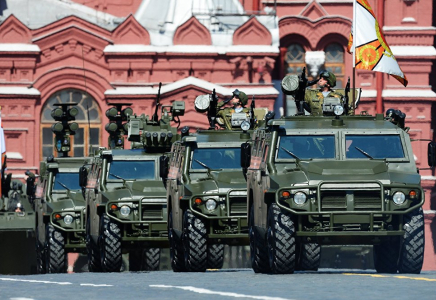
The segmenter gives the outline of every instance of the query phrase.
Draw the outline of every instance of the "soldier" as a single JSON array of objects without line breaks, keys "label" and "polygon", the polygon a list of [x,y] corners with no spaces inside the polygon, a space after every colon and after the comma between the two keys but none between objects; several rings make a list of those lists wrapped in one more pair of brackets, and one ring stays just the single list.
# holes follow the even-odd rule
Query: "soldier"
[{"label": "soldier", "polygon": [[[336,86],[336,76],[332,72],[324,71],[320,73],[318,82],[319,90],[311,89],[306,90],[305,95],[305,109],[311,113],[311,115],[322,115],[323,113],[322,105],[325,97],[333,97],[341,99],[343,95],[331,89]],[[353,114],[351,110],[347,113]]]},{"label": "soldier", "polygon": [[[245,107],[248,101],[248,96],[243,92],[236,89],[233,92],[233,97],[230,101],[233,107],[229,107],[222,109],[220,109],[217,114],[217,119],[221,118],[224,126],[227,130],[232,130],[232,115],[235,113],[240,113],[244,112],[249,120],[250,116],[250,109]],[[224,101],[218,104],[218,107],[221,107],[228,102]],[[239,129],[241,128],[236,128]]]}]

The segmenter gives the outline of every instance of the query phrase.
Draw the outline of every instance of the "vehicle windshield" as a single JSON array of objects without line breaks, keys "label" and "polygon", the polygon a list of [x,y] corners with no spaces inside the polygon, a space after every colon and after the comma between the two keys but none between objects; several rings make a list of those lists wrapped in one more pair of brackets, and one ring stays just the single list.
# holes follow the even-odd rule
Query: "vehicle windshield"
[{"label": "vehicle windshield", "polygon": [[372,158],[376,159],[397,158],[404,158],[404,152],[402,147],[401,140],[399,135],[346,135],[346,158],[354,159],[357,158],[365,158],[367,159]]},{"label": "vehicle windshield", "polygon": [[145,161],[117,161],[115,160],[110,163],[108,179],[113,179],[136,180],[151,179],[155,179],[155,160]]},{"label": "vehicle windshield", "polygon": [[191,165],[191,169],[202,169],[204,170],[208,168],[211,169],[240,169],[240,148],[198,148],[193,151]]},{"label": "vehicle windshield", "polygon": [[335,158],[335,140],[333,135],[295,135],[293,136],[281,136],[280,139],[277,156],[278,159],[324,159]]},{"label": "vehicle windshield", "polygon": [[77,173],[57,173],[55,176],[55,180],[53,189],[56,190],[80,190],[81,188],[79,185],[79,174]]}]

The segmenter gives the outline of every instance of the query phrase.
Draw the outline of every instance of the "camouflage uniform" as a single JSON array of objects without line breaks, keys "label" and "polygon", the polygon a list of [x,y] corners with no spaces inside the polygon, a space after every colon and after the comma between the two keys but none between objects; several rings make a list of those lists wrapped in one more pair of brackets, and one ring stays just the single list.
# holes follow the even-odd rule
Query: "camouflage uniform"
[{"label": "camouflage uniform", "polygon": [[[235,113],[235,109],[231,107],[229,107],[219,110],[216,116],[217,118],[221,118],[223,121],[225,129],[232,130],[241,130],[241,128],[240,127],[236,128],[232,128],[231,120],[232,118],[232,114]],[[250,115],[250,109],[245,107],[244,106],[241,112],[242,114],[242,112],[246,113],[246,114],[249,119]]]},{"label": "camouflage uniform", "polygon": [[[305,102],[310,106],[311,110],[311,115],[322,115],[323,113],[322,107],[324,99],[324,97],[321,91],[313,89],[309,89],[305,91]],[[327,97],[333,97],[341,99],[343,95],[332,90],[331,90]],[[349,115],[354,114],[351,108],[348,113]]]}]

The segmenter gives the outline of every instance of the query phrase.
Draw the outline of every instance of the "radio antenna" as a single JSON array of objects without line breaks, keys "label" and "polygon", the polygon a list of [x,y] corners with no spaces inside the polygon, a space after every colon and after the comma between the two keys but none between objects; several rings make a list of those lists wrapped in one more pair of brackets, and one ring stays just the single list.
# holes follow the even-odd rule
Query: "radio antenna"
[{"label": "radio antenna", "polygon": [[[92,154],[92,146],[91,142],[92,140],[90,123],[89,110],[89,99],[87,99],[87,105],[86,103],[87,111],[87,115],[89,138],[89,151],[88,156],[91,152]],[[86,95],[88,95],[87,90],[86,79],[85,68],[85,64],[84,55],[83,44],[82,47],[82,59],[83,65],[84,79],[85,91]]]}]

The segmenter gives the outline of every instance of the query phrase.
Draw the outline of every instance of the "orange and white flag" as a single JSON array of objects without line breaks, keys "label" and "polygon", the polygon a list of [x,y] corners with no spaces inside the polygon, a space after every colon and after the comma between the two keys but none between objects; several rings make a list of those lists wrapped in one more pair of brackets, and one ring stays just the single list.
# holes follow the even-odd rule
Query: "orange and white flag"
[{"label": "orange and white flag", "polygon": [[352,30],[348,44],[348,53],[354,53],[355,58],[354,63],[356,69],[361,69],[382,72],[390,74],[406,87],[408,83],[408,81],[405,75],[402,71],[389,46],[386,41],[382,31],[373,11],[367,0],[354,0],[353,12],[354,18]]}]

